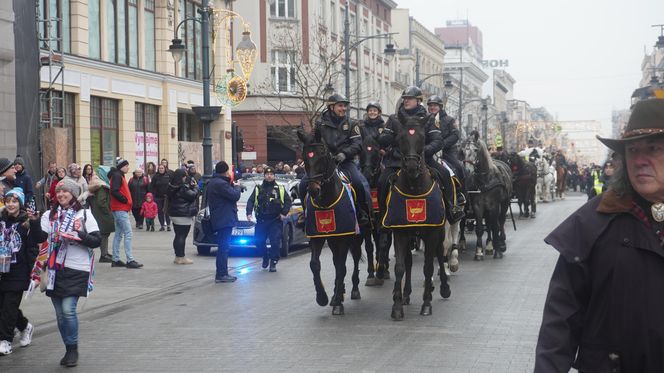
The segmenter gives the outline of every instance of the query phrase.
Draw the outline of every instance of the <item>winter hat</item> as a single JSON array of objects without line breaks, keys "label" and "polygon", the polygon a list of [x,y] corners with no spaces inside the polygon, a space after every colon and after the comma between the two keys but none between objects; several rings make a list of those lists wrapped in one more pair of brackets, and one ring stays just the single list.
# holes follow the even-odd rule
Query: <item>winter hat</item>
[{"label": "winter hat", "polygon": [[149,198],[153,200],[154,202],[154,198],[152,193],[151,192],[147,192],[149,193],[146,193],[145,197],[146,199]]},{"label": "winter hat", "polygon": [[125,166],[129,165],[129,162],[121,157],[117,157],[116,160],[116,168],[119,169],[120,169]]},{"label": "winter hat", "polygon": [[4,197],[6,198],[12,196],[18,199],[21,206],[24,206],[25,200],[25,196],[22,188],[20,187],[15,187],[5,193]]},{"label": "winter hat", "polygon": [[69,175],[73,175],[73,171],[77,170],[75,169],[80,169],[80,166],[76,163],[71,163],[67,168],[67,172]]},{"label": "winter hat", "polygon": [[626,142],[652,137],[664,136],[664,99],[660,98],[654,98],[640,101],[635,104],[626,126],[620,138],[613,139],[596,136],[602,143],[614,151],[624,154],[625,146]]},{"label": "winter hat", "polygon": [[266,174],[270,173],[274,174],[274,170],[273,168],[268,166],[264,170],[264,174]]},{"label": "winter hat", "polygon": [[17,155],[15,159],[14,160],[13,164],[15,165],[19,165],[24,166],[25,164],[25,163],[21,155]]},{"label": "winter hat", "polygon": [[222,174],[226,173],[229,169],[229,168],[228,164],[224,161],[221,161],[217,163],[215,167],[215,172],[218,174]]},{"label": "winter hat", "polygon": [[0,158],[0,175],[4,173],[10,168],[14,165],[13,164],[9,159],[5,158]]},{"label": "winter hat", "polygon": [[57,193],[57,191],[67,191],[71,193],[74,198],[78,199],[79,196],[81,192],[81,188],[80,187],[76,182],[71,179],[67,178],[64,178],[64,179],[58,182],[55,189]]}]

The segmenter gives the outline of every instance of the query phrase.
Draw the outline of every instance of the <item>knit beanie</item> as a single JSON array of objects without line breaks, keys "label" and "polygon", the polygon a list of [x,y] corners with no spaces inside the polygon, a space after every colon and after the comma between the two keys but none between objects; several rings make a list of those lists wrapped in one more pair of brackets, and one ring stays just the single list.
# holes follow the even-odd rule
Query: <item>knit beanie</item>
[{"label": "knit beanie", "polygon": [[5,158],[0,158],[0,175],[6,172],[9,168],[13,166],[13,164],[9,159]]},{"label": "knit beanie", "polygon": [[218,174],[222,174],[226,173],[229,169],[229,168],[228,164],[224,161],[221,161],[217,163],[215,167],[215,172]]},{"label": "knit beanie", "polygon": [[119,169],[123,168],[125,166],[129,165],[129,162],[126,160],[120,157],[117,157],[116,160],[116,168]]},{"label": "knit beanie", "polygon": [[15,165],[19,165],[24,166],[25,164],[24,159],[20,156],[22,155],[17,155],[15,159],[14,160],[13,164]]},{"label": "knit beanie", "polygon": [[66,191],[71,193],[74,198],[78,199],[79,196],[81,192],[81,188],[80,187],[76,182],[71,179],[67,178],[64,178],[64,179],[58,182],[55,189],[57,191]]},{"label": "knit beanie", "polygon": [[16,198],[19,200],[20,206],[24,206],[25,200],[25,196],[22,188],[20,187],[15,187],[5,193],[4,197],[6,198],[11,196]]}]

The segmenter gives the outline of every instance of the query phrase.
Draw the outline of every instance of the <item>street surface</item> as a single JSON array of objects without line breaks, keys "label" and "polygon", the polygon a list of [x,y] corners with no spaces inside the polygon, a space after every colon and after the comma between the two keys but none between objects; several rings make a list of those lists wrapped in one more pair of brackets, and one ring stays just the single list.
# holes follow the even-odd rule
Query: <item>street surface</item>
[{"label": "street surface", "polygon": [[[345,299],[345,316],[331,316],[331,307],[319,307],[316,303],[307,249],[280,261],[277,274],[261,271],[259,258],[231,258],[230,263],[239,279],[234,284],[214,284],[215,257],[199,257],[190,242],[186,252],[194,261],[193,265],[179,266],[173,265],[172,232],[134,232],[134,252],[136,259],[146,265],[143,269],[110,268],[110,264],[96,264],[96,287],[89,299],[80,301],[79,366],[70,370],[82,372],[485,372],[532,372],[535,346],[549,279],[557,257],[556,252],[542,241],[544,236],[587,200],[584,194],[572,193],[564,201],[538,205],[537,219],[517,220],[517,232],[513,231],[509,219],[506,228],[508,249],[502,261],[488,257],[482,262],[472,261],[475,233],[467,233],[469,249],[461,255],[461,269],[451,279],[452,297],[445,301],[438,295],[439,283],[435,284],[432,316],[420,316],[423,254],[414,257],[412,297],[403,322],[390,320],[392,281],[378,288],[364,287],[366,263],[361,264],[361,300]],[[0,358],[0,372],[50,372],[66,370],[57,364],[65,351],[54,318],[53,308],[48,298],[40,293],[21,305],[25,314],[36,327],[32,345],[26,348],[15,347],[14,354]],[[325,250],[322,257],[324,282],[331,297],[334,273],[329,250]],[[352,262],[349,255],[346,285],[349,293]]]}]

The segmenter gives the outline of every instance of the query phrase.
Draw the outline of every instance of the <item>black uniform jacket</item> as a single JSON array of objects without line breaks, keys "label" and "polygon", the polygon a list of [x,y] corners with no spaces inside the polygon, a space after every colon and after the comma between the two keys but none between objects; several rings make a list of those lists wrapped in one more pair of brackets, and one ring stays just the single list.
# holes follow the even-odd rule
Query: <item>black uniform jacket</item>
[{"label": "black uniform jacket", "polygon": [[346,157],[349,160],[358,155],[362,147],[362,140],[359,125],[354,121],[350,121],[345,118],[339,118],[332,112],[326,109],[317,120],[315,124],[315,131],[326,145],[332,155],[343,153]]},{"label": "black uniform jacket", "polygon": [[[441,150],[443,146],[440,129],[435,124],[433,116],[427,113],[426,109],[420,105],[414,110],[406,111],[402,106],[398,109],[404,117],[424,117],[428,118],[426,124],[426,134],[425,147],[424,151],[427,162],[433,162],[433,156]],[[384,157],[386,167],[397,168],[401,166],[401,162],[402,156],[399,150],[397,139],[397,135],[401,126],[396,113],[390,116],[383,132],[379,135],[378,140],[381,147],[387,149],[387,153]]]},{"label": "black uniform jacket", "polygon": [[364,119],[361,124],[361,129],[362,139],[371,138],[378,144],[378,138],[385,126],[385,122],[381,116],[373,120],[368,118]]},{"label": "black uniform jacket", "polygon": [[[263,183],[255,188],[247,201],[246,210],[247,215],[253,215],[253,212],[256,211],[256,219],[259,221],[269,221],[277,219],[281,215],[288,216],[292,203],[291,198],[285,189],[283,205],[280,198],[280,192],[279,188],[284,188],[273,182],[262,181]],[[257,188],[258,190],[258,196],[256,196]],[[258,201],[258,205],[256,205],[256,200]]]},{"label": "black uniform jacket", "polygon": [[549,287],[536,352],[535,372],[568,372],[572,365],[581,372],[664,372],[664,250],[655,231],[629,212],[633,205],[631,196],[619,197],[612,189],[588,202],[564,221],[544,240],[560,253]]},{"label": "black uniform jacket", "polygon": [[450,116],[442,109],[439,113],[440,128],[441,132],[441,136],[443,143],[442,149],[444,154],[449,154],[453,156],[455,153],[454,148],[458,142],[460,137],[458,129],[454,118]]}]

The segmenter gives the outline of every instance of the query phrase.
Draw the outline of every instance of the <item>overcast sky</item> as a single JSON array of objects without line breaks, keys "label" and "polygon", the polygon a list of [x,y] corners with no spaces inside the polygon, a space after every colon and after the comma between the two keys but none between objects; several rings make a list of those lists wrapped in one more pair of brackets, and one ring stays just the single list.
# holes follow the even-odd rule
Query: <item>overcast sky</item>
[{"label": "overcast sky", "polygon": [[514,98],[526,100],[533,106],[544,106],[560,120],[600,120],[607,128],[610,123],[612,109],[629,109],[631,92],[637,87],[641,76],[640,66],[644,56],[644,48],[649,54],[661,31],[650,25],[664,23],[664,0],[563,0],[553,1],[531,0],[397,0],[399,7],[410,9],[410,14],[432,31],[436,27],[445,26],[446,20],[467,18],[471,24],[480,28],[483,34],[484,59],[508,59],[510,66],[506,69],[516,80]]}]

